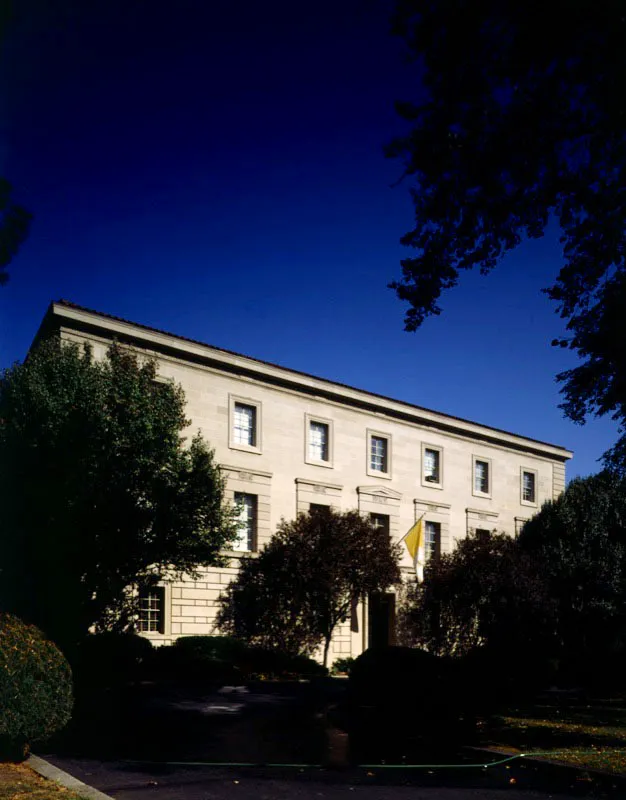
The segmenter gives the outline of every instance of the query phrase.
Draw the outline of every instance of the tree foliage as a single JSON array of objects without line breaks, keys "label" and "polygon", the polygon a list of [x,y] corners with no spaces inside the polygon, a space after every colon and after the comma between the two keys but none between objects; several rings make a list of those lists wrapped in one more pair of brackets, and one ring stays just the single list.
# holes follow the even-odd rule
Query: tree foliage
[{"label": "tree foliage", "polygon": [[11,196],[12,190],[11,186],[6,179],[0,177],[0,286],[6,284],[9,278],[7,267],[15,256],[23,242],[27,238],[30,228],[32,217],[30,213],[20,206],[14,203]]},{"label": "tree foliage", "polygon": [[555,611],[556,644],[561,660],[581,676],[592,673],[599,664],[606,670],[620,658],[626,666],[626,482],[608,471],[585,479],[574,479],[558,499],[546,503],[538,514],[525,525],[518,539],[518,546],[521,556],[529,557],[541,574]]},{"label": "tree foliage", "polygon": [[325,666],[333,633],[339,623],[349,618],[355,604],[372,592],[383,591],[400,581],[398,562],[401,548],[391,542],[388,534],[355,511],[339,512],[323,509],[309,514],[300,514],[294,522],[282,521],[276,533],[257,558],[245,559],[237,578],[222,597],[217,623],[221,630],[250,644],[266,647],[274,647],[289,653],[311,655],[323,642]]},{"label": "tree foliage", "polygon": [[129,587],[154,584],[160,578],[195,573],[199,565],[218,563],[220,548],[232,539],[235,529],[232,510],[223,504],[223,482],[212,453],[198,435],[186,448],[181,433],[186,426],[182,388],[157,380],[157,365],[114,343],[103,360],[94,360],[90,348],[51,339],[30,353],[26,361],[4,372],[0,385],[0,492],[3,521],[3,545],[0,555],[0,606],[38,625],[58,642],[71,644],[91,627],[124,629],[132,624],[136,599]]},{"label": "tree foliage", "polygon": [[[526,237],[541,238],[551,217],[560,225],[564,262],[553,286],[546,290],[567,325],[568,337],[552,343],[573,349],[583,363],[560,374],[565,415],[580,423],[590,414],[610,414],[623,424],[626,419],[626,360],[623,355],[626,321],[623,310],[626,300],[626,64],[626,17],[620,0],[571,0],[565,13],[546,13],[545,4],[523,0],[397,0],[394,29],[404,40],[423,70],[423,98],[398,104],[398,111],[409,124],[409,132],[388,146],[388,155],[403,160],[405,177],[411,181],[416,224],[401,240],[417,254],[402,261],[402,278],[390,284],[409,305],[405,328],[415,330],[428,316],[440,314],[440,293],[456,285],[461,271],[477,267],[486,274]],[[626,438],[605,456],[609,463],[626,470]]]},{"label": "tree foliage", "polygon": [[481,647],[502,652],[532,643],[536,645],[539,639],[548,637],[551,629],[552,603],[543,582],[530,558],[520,553],[515,540],[505,534],[472,534],[458,542],[455,550],[427,563],[423,582],[412,581],[406,587],[398,615],[399,640],[402,644],[423,648],[438,656],[464,656]]},{"label": "tree foliage", "polygon": [[517,540],[502,534],[468,537],[458,542],[454,551],[427,565],[424,583],[409,585],[399,615],[401,643],[423,647],[438,655],[468,655],[482,649],[490,653],[532,653],[559,662],[563,678],[584,681],[595,680],[600,669],[603,679],[623,675],[626,664],[626,481],[607,471],[588,478],[573,480],[557,500],[546,502],[538,514],[526,523]]}]

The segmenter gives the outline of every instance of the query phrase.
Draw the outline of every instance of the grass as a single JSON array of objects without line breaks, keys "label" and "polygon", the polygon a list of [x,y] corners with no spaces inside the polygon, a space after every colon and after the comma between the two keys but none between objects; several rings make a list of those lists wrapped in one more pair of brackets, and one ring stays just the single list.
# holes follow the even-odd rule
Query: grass
[{"label": "grass", "polygon": [[484,732],[484,737],[491,746],[496,746],[512,752],[536,753],[538,757],[561,762],[583,769],[597,769],[616,774],[626,774],[626,698],[604,699],[582,702],[549,702],[526,709],[516,709],[491,721]]},{"label": "grass", "polygon": [[40,776],[29,767],[24,764],[0,763],[0,800],[50,800],[82,800],[80,796],[59,785]]}]

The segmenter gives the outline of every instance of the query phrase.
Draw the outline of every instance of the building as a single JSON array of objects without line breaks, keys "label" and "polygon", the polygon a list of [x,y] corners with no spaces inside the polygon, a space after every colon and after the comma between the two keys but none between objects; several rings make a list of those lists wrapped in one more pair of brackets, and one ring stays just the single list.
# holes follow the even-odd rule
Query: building
[{"label": "building", "polygon": [[[64,339],[92,343],[96,357],[102,357],[113,338],[158,358],[160,375],[183,385],[192,432],[199,430],[216,452],[216,458],[227,478],[227,495],[241,506],[242,532],[228,568],[205,570],[200,580],[170,583],[142,599],[141,628],[155,642],[168,643],[181,635],[212,633],[217,599],[236,573],[239,560],[252,554],[268,541],[280,520],[322,505],[344,510],[355,508],[371,517],[398,541],[422,515],[425,523],[427,555],[448,551],[471,530],[496,530],[515,534],[546,500],[557,497],[565,488],[565,463],[573,454],[563,448],[288,369],[61,301],[50,306],[35,340],[56,333]],[[371,643],[393,639],[394,595],[390,594],[365,601],[335,635],[330,658],[358,654]],[[408,574],[413,570],[407,553],[401,568]]]}]

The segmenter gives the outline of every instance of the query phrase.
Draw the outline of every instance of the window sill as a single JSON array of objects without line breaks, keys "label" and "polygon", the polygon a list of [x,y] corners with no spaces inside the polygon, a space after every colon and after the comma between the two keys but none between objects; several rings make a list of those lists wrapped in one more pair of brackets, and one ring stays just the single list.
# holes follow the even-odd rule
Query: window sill
[{"label": "window sill", "polygon": [[331,469],[334,467],[333,463],[328,461],[317,460],[309,459],[305,459],[305,463],[309,465]]},{"label": "window sill", "polygon": [[424,488],[428,488],[442,490],[443,488],[443,482],[438,482],[428,481],[423,478],[421,484]]},{"label": "window sill", "polygon": [[370,469],[368,469],[366,474],[370,477],[382,479],[387,480],[391,480],[392,476],[389,472],[385,472],[377,471]]},{"label": "window sill", "polygon": [[230,442],[229,445],[229,449],[236,450],[243,452],[247,452],[253,454],[262,454],[262,450],[258,447]]},{"label": "window sill", "polygon": [[527,507],[537,508],[539,506],[538,505],[537,501],[531,501],[523,500],[524,499],[520,500],[520,505]]}]

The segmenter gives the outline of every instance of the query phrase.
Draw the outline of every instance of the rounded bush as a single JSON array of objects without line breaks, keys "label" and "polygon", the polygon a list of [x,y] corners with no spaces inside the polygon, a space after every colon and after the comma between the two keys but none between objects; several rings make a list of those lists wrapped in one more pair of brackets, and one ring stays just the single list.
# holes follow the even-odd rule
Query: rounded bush
[{"label": "rounded bush", "polygon": [[71,660],[77,685],[88,687],[93,686],[113,686],[141,679],[149,667],[154,649],[152,643],[146,638],[133,633],[103,632],[86,636],[78,646]]},{"label": "rounded bush", "polygon": [[[418,739],[423,743],[437,745],[444,741],[469,740],[473,722],[465,712],[462,698],[455,685],[450,661],[433,655],[425,651],[406,647],[387,646],[371,648],[356,658],[350,670],[347,701],[341,709],[342,723],[355,737],[361,735],[374,741],[379,734],[383,736],[382,745],[392,749],[396,745],[406,747],[408,739]],[[394,736],[399,738],[394,745]]]},{"label": "rounded bush", "polygon": [[12,615],[0,611],[0,750],[5,757],[13,757],[17,754],[27,755],[27,747],[31,742],[46,738],[66,725],[71,716],[73,704],[71,669],[66,659],[54,643],[48,640],[37,627],[25,623]]}]

